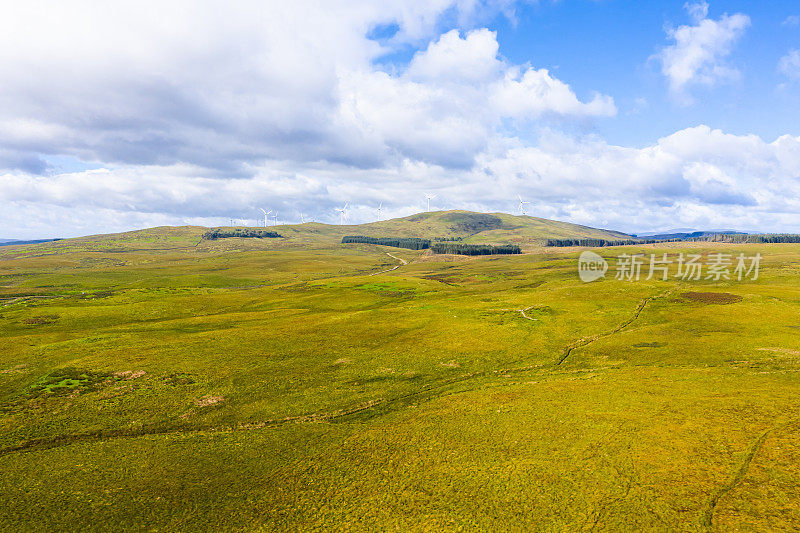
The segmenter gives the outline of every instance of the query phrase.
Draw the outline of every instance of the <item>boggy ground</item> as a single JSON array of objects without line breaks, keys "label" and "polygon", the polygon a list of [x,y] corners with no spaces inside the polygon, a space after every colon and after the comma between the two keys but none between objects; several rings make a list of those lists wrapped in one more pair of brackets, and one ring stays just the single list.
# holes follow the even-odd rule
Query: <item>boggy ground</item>
[{"label": "boggy ground", "polygon": [[[0,527],[4,530],[303,530],[310,529],[497,530],[791,530],[800,526],[800,245],[694,245],[693,251],[763,254],[759,281],[617,281],[612,277],[586,285],[577,278],[577,251],[534,249],[520,256],[459,259],[421,256],[421,252],[331,242],[199,241],[198,231],[172,229],[0,250]],[[646,253],[679,253],[687,244],[635,248]],[[633,249],[601,249],[607,257]]]}]

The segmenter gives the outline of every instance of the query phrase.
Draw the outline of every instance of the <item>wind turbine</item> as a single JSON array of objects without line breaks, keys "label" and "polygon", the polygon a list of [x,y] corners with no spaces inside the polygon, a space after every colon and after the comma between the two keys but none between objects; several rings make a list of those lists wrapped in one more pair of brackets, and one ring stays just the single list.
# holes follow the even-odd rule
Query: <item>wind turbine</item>
[{"label": "wind turbine", "polygon": [[301,212],[300,211],[301,224],[304,224],[306,222],[305,219],[304,214]]},{"label": "wind turbine", "polygon": [[268,224],[268,216],[271,212],[271,210],[267,211],[266,212],[263,208],[259,208],[262,212],[264,215],[264,227],[266,228]]},{"label": "wind turbine", "polygon": [[274,214],[273,219],[274,217],[274,225],[278,225],[278,213],[277,210]]},{"label": "wind turbine", "polygon": [[427,211],[430,211],[430,200],[436,197],[436,194],[426,194],[427,206]]},{"label": "wind turbine", "polygon": [[526,215],[525,207],[523,207],[527,204],[531,204],[530,203],[529,201],[524,201],[521,196],[522,195],[518,195],[519,203],[518,209],[521,214]]},{"label": "wind turbine", "polygon": [[340,218],[340,225],[344,225],[344,219],[346,218],[347,214],[347,210],[349,203],[350,202],[346,202],[343,208],[335,208],[335,210],[339,212]]},{"label": "wind turbine", "polygon": [[380,220],[382,213],[382,202],[380,202],[378,209],[377,207],[378,219]]}]

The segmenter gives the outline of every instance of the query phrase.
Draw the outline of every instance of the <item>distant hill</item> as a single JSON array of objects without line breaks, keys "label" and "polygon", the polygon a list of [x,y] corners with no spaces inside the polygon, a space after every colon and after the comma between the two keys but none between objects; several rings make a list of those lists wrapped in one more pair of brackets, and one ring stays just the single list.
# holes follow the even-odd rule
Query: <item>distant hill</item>
[{"label": "distant hill", "polygon": [[45,239],[27,240],[5,239],[0,239],[0,246],[22,245],[31,244],[36,244],[57,241],[62,239],[54,238],[56,239]]},{"label": "distant hill", "polygon": [[209,228],[193,226],[151,228],[121,233],[96,235],[62,240],[45,244],[53,252],[77,246],[84,250],[105,250],[114,251],[137,250],[166,251],[189,247],[218,250],[275,249],[296,245],[309,246],[339,247],[343,236],[358,235],[372,237],[416,237],[432,240],[455,240],[464,244],[514,244],[524,249],[541,246],[547,239],[589,238],[610,240],[631,239],[629,234],[529,216],[520,216],[503,213],[481,213],[466,211],[436,211],[420,213],[411,216],[363,224],[340,225],[311,222],[296,224],[270,226],[268,230],[277,232],[283,238],[265,239],[226,238],[211,240],[203,239]]},{"label": "distant hill", "polygon": [[619,232],[529,216],[521,216],[502,213],[483,213],[455,210],[426,212],[405,217],[363,224],[347,225],[332,225],[313,223],[294,225],[277,226],[275,230],[288,237],[299,236],[310,231],[319,236],[324,235],[339,239],[347,235],[360,235],[374,237],[416,237],[434,240],[439,239],[458,239],[465,244],[516,244],[524,247],[539,246],[547,239],[565,238],[630,239],[630,235]]},{"label": "distant hill", "polygon": [[681,232],[666,233],[646,235],[639,235],[640,238],[658,240],[682,240],[707,237],[715,235],[745,235],[748,233],[730,230],[728,231],[703,231]]}]

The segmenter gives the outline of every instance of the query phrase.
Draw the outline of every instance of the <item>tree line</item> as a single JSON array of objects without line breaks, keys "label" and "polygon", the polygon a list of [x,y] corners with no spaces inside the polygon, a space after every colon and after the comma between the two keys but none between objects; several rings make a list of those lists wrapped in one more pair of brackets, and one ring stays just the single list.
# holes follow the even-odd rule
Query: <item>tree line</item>
[{"label": "tree line", "polygon": [[354,243],[371,244],[402,248],[415,250],[428,249],[431,245],[430,239],[399,237],[377,237],[357,236],[347,236],[343,237],[341,242],[344,244],[349,243]]},{"label": "tree line", "polygon": [[643,244],[651,244],[659,242],[668,242],[666,241],[649,239],[623,240],[609,240],[594,238],[582,238],[578,239],[546,239],[543,246],[550,247],[569,247],[573,246],[594,247],[600,247],[617,246]]},{"label": "tree line", "polygon": [[451,241],[443,241],[432,243],[430,239],[403,237],[372,237],[356,235],[343,237],[341,241],[344,244],[350,243],[371,244],[403,248],[415,250],[430,249],[435,253],[442,254],[477,255],[520,254],[521,250],[519,246],[513,245],[481,245],[463,244]]},{"label": "tree line", "polygon": [[712,234],[704,236],[686,239],[695,242],[715,242],[740,244],[747,243],[761,244],[774,243],[800,243],[800,235],[796,234],[754,234],[750,235],[746,234]]},{"label": "tree line", "polygon": [[215,228],[204,233],[203,238],[209,240],[213,240],[225,238],[232,238],[236,237],[241,238],[280,238],[283,236],[276,232],[258,229],[248,228]]},{"label": "tree line", "polygon": [[589,247],[601,247],[648,244],[685,241],[690,242],[714,242],[740,244],[749,243],[758,244],[781,243],[800,243],[800,234],[706,234],[701,236],[666,239],[609,240],[593,238],[569,239],[545,239],[544,246],[550,247],[570,247],[574,246]]},{"label": "tree line", "polygon": [[513,245],[487,245],[463,244],[439,242],[432,244],[431,249],[434,253],[441,254],[478,255],[520,254],[521,250],[519,246]]}]

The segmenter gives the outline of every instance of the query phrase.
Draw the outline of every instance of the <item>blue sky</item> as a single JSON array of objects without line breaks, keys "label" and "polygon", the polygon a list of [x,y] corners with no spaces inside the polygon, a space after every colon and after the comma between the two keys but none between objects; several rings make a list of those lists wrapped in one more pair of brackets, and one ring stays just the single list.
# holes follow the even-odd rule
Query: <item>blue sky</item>
[{"label": "blue sky", "polygon": [[[778,69],[778,61],[790,50],[800,47],[800,5],[791,1],[763,2],[717,2],[708,4],[708,18],[715,19],[725,14],[744,13],[751,19],[751,25],[725,60],[743,74],[736,82],[694,90],[694,105],[677,105],[667,89],[656,56],[669,42],[665,29],[692,23],[684,2],[652,2],[612,0],[578,2],[560,1],[518,4],[513,19],[499,13],[484,25],[497,33],[500,54],[517,64],[529,63],[549,69],[557,76],[568,81],[579,96],[587,97],[593,90],[612,95],[619,108],[619,116],[592,123],[595,130],[610,142],[642,147],[686,126],[704,124],[736,134],[755,134],[770,140],[787,133],[800,134],[800,93]],[[390,56],[396,66],[406,64],[415,49],[409,45],[402,53]],[[459,26],[454,20],[442,26],[449,30]]]},{"label": "blue sky", "polygon": [[262,207],[279,211],[283,222],[299,222],[300,216],[326,222],[339,221],[335,208],[349,202],[348,222],[374,221],[381,201],[383,216],[404,216],[424,209],[426,193],[438,195],[432,208],[514,212],[518,194],[531,201],[530,214],[632,232],[653,231],[670,227],[731,228],[755,231],[800,231],[800,6],[795,2],[652,2],[616,0],[446,0],[254,1],[120,1],[111,7],[88,0],[0,4],[0,206],[0,238],[68,236],[167,224],[218,225],[235,218],[255,225]]},{"label": "blue sky", "polygon": [[800,12],[800,4],[791,1],[757,2],[734,1],[709,3],[708,18],[717,19],[724,14],[745,13],[751,20],[751,25],[725,60],[741,72],[741,78],[735,82],[694,90],[695,105],[677,105],[665,85],[659,62],[652,57],[669,42],[664,29],[691,23],[683,2],[658,2],[599,0],[583,2],[546,2],[520,6],[516,12],[516,24],[503,17],[496,18],[490,26],[497,31],[501,54],[517,63],[530,62],[550,69],[562,79],[568,80],[579,96],[587,96],[592,90],[613,95],[620,111],[618,116],[597,122],[597,131],[611,142],[635,146],[643,146],[684,127],[703,124],[735,134],[755,134],[770,140],[784,134],[800,135],[800,93],[797,86],[779,87],[789,80],[777,70],[778,61],[788,50],[800,47],[800,26],[785,22]]}]

